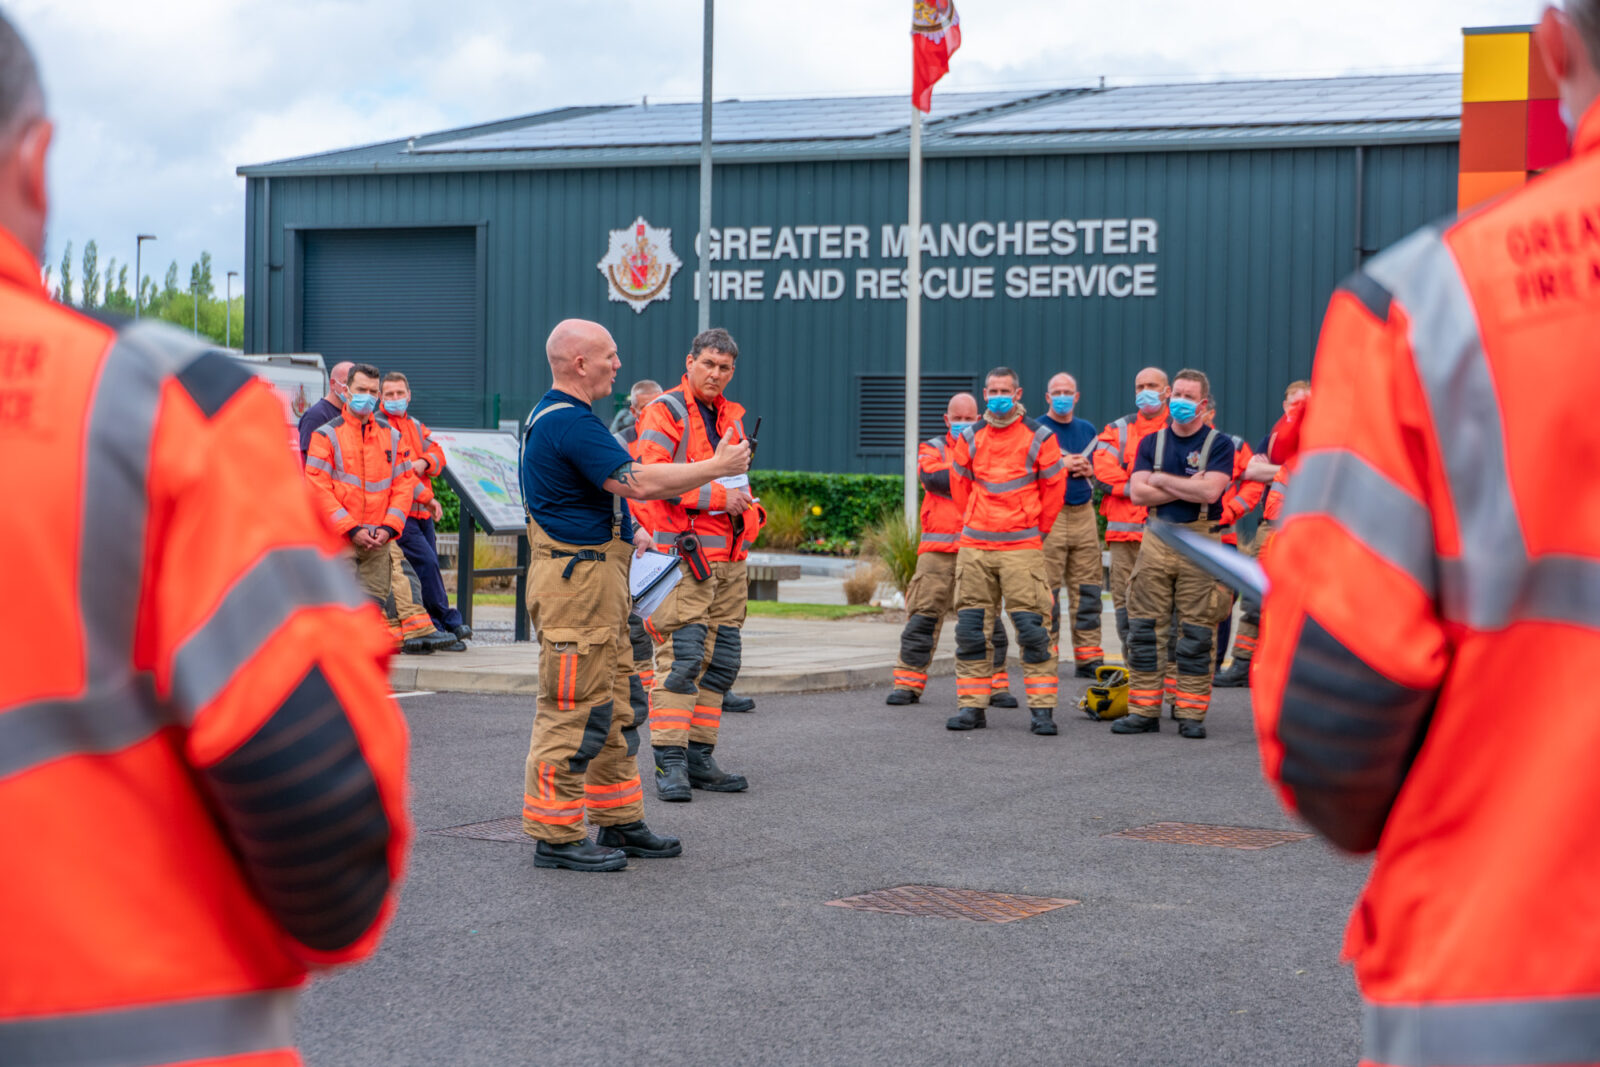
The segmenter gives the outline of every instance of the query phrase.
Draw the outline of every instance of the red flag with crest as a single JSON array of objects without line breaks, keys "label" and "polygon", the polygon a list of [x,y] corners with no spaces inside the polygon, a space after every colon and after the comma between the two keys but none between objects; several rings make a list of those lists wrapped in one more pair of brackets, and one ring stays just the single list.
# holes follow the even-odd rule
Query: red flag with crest
[{"label": "red flag with crest", "polygon": [[949,71],[949,59],[961,45],[959,18],[953,0],[913,0],[913,105],[925,113],[931,110],[933,86]]}]

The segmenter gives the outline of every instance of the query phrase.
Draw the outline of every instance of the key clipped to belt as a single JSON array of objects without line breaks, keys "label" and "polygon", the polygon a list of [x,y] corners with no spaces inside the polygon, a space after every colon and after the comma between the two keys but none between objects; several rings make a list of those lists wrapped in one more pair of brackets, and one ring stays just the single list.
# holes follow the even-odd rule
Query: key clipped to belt
[{"label": "key clipped to belt", "polygon": [[678,554],[688,565],[691,576],[697,581],[705,581],[711,577],[711,570],[700,540],[691,530],[677,535],[674,542]]}]

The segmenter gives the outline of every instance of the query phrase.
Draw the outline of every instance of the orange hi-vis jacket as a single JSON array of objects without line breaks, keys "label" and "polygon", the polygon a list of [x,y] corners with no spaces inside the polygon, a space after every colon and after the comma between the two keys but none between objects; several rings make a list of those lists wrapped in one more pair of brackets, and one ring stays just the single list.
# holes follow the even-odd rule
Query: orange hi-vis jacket
[{"label": "orange hi-vis jacket", "polygon": [[[656,548],[671,551],[679,533],[691,530],[698,536],[708,561],[719,562],[744,560],[759,535],[765,512],[759,505],[752,506],[737,520],[725,513],[727,491],[720,483],[714,482],[680,497],[658,501],[629,501],[631,511],[652,534]],[[635,454],[643,463],[696,462],[712,459],[722,436],[732,428],[742,440],[744,407],[719,395],[711,406],[716,414],[716,426],[707,427],[686,375],[677,388],[664,392],[645,407],[639,420]]]},{"label": "orange hi-vis jacket", "polygon": [[433,441],[426,425],[408,414],[397,416],[384,412],[383,416],[393,428],[399,431],[401,439],[401,457],[407,465],[419,459],[427,462],[425,475],[417,475],[411,504],[407,513],[410,518],[425,519],[432,517],[429,507],[434,498],[432,480],[441,474],[445,466],[443,449]]},{"label": "orange hi-vis jacket", "polygon": [[1243,475],[1254,452],[1246,442],[1238,435],[1230,435],[1235,447],[1235,457],[1232,481],[1224,494],[1221,522],[1225,529],[1221,536],[1222,542],[1237,547],[1238,542],[1236,523],[1258,505],[1267,488],[1264,483],[1245,480]]},{"label": "orange hi-vis jacket", "polygon": [[293,1047],[295,997],[310,967],[360,959],[373,951],[393,904],[406,853],[406,730],[386,684],[390,639],[305,494],[296,456],[284,448],[282,406],[270,387],[222,353],[149,319],[119,332],[47,300],[32,256],[0,228],[0,441],[8,460],[8,487],[29,513],[0,532],[0,598],[28,609],[31,624],[11,634],[0,653],[0,951],[0,1064],[190,1064],[285,1067],[300,1063]]},{"label": "orange hi-vis jacket", "polygon": [[1591,816],[1600,800],[1600,702],[1593,675],[1600,658],[1600,479],[1589,476],[1600,442],[1587,391],[1563,385],[1593,380],[1600,318],[1600,112],[1597,106],[1579,124],[1573,160],[1450,225],[1421,230],[1373,260],[1335,293],[1322,330],[1309,405],[1283,513],[1266,565],[1271,579],[1252,681],[1265,770],[1289,804],[1343,849],[1377,854],[1344,944],[1366,1004],[1365,1062],[1376,1064],[1600,1064],[1600,922],[1596,918],[1600,841]]},{"label": "orange hi-vis jacket", "polygon": [[953,553],[958,551],[963,524],[962,510],[953,499],[949,458],[956,440],[955,435],[948,433],[923,442],[918,446],[919,477],[925,492],[920,509],[920,535],[918,555],[930,552]]},{"label": "orange hi-vis jacket", "polygon": [[1106,519],[1106,541],[1138,542],[1142,540],[1147,513],[1146,508],[1133,504],[1128,498],[1128,483],[1131,478],[1139,446],[1144,437],[1157,432],[1167,424],[1167,412],[1164,408],[1148,418],[1136,412],[1108,424],[1099,436],[1092,462],[1095,478],[1102,492],[1100,512]]},{"label": "orange hi-vis jacket", "polygon": [[1263,517],[1265,521],[1275,523],[1279,521],[1282,514],[1284,501],[1290,475],[1288,466],[1281,466],[1266,493],[1266,500],[1263,510]]},{"label": "orange hi-vis jacket", "polygon": [[396,538],[404,531],[407,511],[415,498],[417,478],[403,452],[401,433],[376,413],[361,423],[347,413],[322,426],[313,434],[304,469],[318,510],[329,529],[348,538],[358,527],[387,527]]},{"label": "orange hi-vis jacket", "polygon": [[1049,429],[1035,424],[1020,408],[1016,418],[999,428],[986,416],[958,438],[950,454],[952,496],[964,518],[959,546],[1001,551],[1042,547],[1044,534],[1051,529],[1064,504],[1067,474],[1057,438]]}]

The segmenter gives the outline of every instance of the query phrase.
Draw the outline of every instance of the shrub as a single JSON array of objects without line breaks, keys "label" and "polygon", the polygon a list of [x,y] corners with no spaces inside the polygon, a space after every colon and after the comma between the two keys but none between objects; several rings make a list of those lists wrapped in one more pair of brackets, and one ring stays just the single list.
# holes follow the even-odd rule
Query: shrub
[{"label": "shrub", "polygon": [[436,532],[451,533],[459,531],[460,500],[443,476],[432,480],[433,491],[443,510],[443,514],[436,524]]},{"label": "shrub", "polygon": [[858,539],[863,529],[875,521],[884,510],[901,506],[903,497],[903,478],[897,475],[837,474],[802,472],[752,471],[750,475],[753,492],[765,502],[769,497],[783,495],[821,508],[820,516],[807,516],[807,533],[809,537]]},{"label": "shrub", "polygon": [[775,492],[768,495],[763,495],[761,505],[766,510],[766,522],[757,541],[757,547],[785,551],[793,550],[805,540],[808,506],[804,501],[784,492]]},{"label": "shrub", "polygon": [[892,508],[884,511],[878,522],[863,532],[862,545],[864,554],[874,557],[880,561],[889,581],[904,595],[915,572],[920,531],[916,525],[908,525],[902,509]]},{"label": "shrub", "polygon": [[[479,539],[474,541],[474,570],[505,568],[516,566],[515,548],[490,541],[480,535]],[[474,591],[513,589],[515,585],[515,577],[495,577],[479,578],[475,577],[473,583]]]},{"label": "shrub", "polygon": [[852,605],[864,605],[869,603],[876,593],[881,580],[881,569],[875,564],[860,564],[844,579],[843,586],[847,604]]}]

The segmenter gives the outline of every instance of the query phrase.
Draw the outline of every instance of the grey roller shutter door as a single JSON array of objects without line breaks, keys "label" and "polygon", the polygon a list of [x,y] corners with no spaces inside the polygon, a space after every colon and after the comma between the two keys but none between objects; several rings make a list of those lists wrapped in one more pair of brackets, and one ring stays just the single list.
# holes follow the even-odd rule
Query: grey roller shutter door
[{"label": "grey roller shutter door", "polygon": [[484,375],[480,335],[476,231],[468,227],[306,231],[303,235],[302,344],[305,351],[321,353],[329,366],[343,360],[371,363],[383,371],[401,370],[411,382],[416,416],[433,425],[475,426],[485,424]]}]

